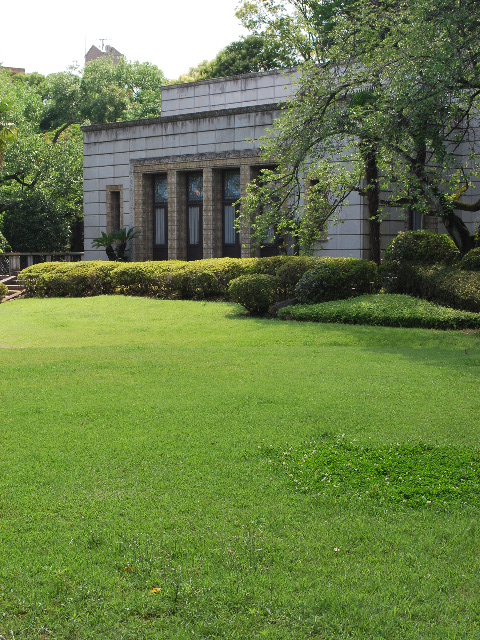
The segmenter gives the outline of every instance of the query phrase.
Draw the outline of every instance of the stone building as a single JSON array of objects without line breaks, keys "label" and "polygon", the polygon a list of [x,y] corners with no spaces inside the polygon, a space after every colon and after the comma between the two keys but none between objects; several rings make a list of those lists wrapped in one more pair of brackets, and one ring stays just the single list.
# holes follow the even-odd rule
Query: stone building
[{"label": "stone building", "polygon": [[[260,158],[259,140],[279,114],[279,106],[294,90],[295,72],[276,71],[165,87],[162,91],[162,112],[159,118],[84,127],[84,181],[85,259],[105,259],[105,252],[91,249],[91,241],[105,231],[134,226],[141,232],[132,250],[131,258],[139,261],[173,259],[187,260],[227,256],[244,257],[253,255],[248,229],[244,227],[238,234],[234,226],[236,211],[234,204],[245,193],[246,185],[267,164]],[[329,225],[328,236],[321,247],[321,256],[370,258],[369,227],[366,203],[360,195],[352,194],[337,223]],[[409,223],[396,211],[381,223],[382,248]],[[273,255],[277,250],[276,245],[267,243],[260,255]]]},{"label": "stone building", "polygon": [[93,44],[85,55],[85,64],[96,59],[106,57],[110,57],[115,65],[118,63],[120,59],[124,58],[125,56],[113,47],[109,45],[105,45],[105,50],[101,50]]}]

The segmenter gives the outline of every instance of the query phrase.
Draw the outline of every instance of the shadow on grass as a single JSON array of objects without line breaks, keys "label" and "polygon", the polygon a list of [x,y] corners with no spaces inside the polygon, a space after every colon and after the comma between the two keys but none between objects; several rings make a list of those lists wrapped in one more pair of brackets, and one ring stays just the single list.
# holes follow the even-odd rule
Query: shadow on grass
[{"label": "shadow on grass", "polygon": [[358,325],[338,323],[316,323],[307,321],[283,320],[266,316],[262,317],[252,316],[238,304],[229,308],[225,315],[226,320],[250,322],[259,330],[269,331],[275,328],[276,332],[282,327],[291,334],[292,328],[303,345],[322,346],[350,346],[359,348],[367,352],[393,353],[407,359],[444,367],[452,367],[463,370],[467,367],[480,372],[480,330],[440,330],[432,329],[387,327],[368,325]]}]

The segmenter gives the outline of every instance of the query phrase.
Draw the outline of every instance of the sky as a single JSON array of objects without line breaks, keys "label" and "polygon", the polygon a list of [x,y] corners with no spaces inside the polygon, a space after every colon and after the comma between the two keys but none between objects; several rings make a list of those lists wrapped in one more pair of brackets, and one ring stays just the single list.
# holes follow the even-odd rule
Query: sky
[{"label": "sky", "polygon": [[239,0],[139,0],[135,1],[85,0],[73,3],[66,0],[25,0],[21,2],[4,2],[1,11],[2,33],[0,40],[0,65],[24,68],[29,73],[36,71],[45,75],[66,70],[72,64],[83,66],[85,52],[93,44],[101,49],[101,39],[124,54],[128,60],[153,63],[161,69],[167,78],[174,79],[202,61],[214,58],[218,51],[245,33],[234,14]]}]

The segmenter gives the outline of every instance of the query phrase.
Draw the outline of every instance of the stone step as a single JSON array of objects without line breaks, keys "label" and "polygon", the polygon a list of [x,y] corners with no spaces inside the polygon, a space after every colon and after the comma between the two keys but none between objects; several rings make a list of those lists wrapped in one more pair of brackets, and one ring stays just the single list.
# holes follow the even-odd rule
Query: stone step
[{"label": "stone step", "polygon": [[2,303],[15,300],[17,298],[22,296],[23,292],[23,290],[21,291],[16,291],[11,293],[4,298],[3,297]]},{"label": "stone step", "polygon": [[5,284],[8,289],[8,295],[2,300],[5,302],[13,300],[17,298],[22,295],[24,289],[23,285],[18,283],[16,275],[13,275],[0,278],[0,283]]}]

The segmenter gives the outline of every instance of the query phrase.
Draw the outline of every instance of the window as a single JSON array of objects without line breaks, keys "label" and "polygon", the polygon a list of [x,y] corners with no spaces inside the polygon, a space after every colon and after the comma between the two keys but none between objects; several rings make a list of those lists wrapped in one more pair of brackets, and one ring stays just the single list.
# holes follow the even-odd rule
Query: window
[{"label": "window", "polygon": [[162,174],[154,177],[154,186],[153,223],[153,260],[168,260],[168,183],[166,174]]},{"label": "window", "polygon": [[236,229],[235,224],[238,213],[238,205],[236,204],[239,199],[241,194],[240,185],[240,170],[236,169],[223,171],[223,257],[240,257],[240,241],[239,234]]},{"label": "window", "polygon": [[197,260],[203,258],[203,227],[202,223],[203,213],[203,172],[187,173],[187,260]]},{"label": "window", "polygon": [[121,186],[107,186],[106,203],[106,215],[107,213],[106,227],[107,233],[117,231],[123,228],[123,190]]},{"label": "window", "polygon": [[112,223],[112,231],[116,231],[120,230],[120,191],[112,191],[111,194]]},{"label": "window", "polygon": [[408,226],[409,230],[416,231],[423,229],[423,214],[416,211],[410,210],[409,213]]}]

